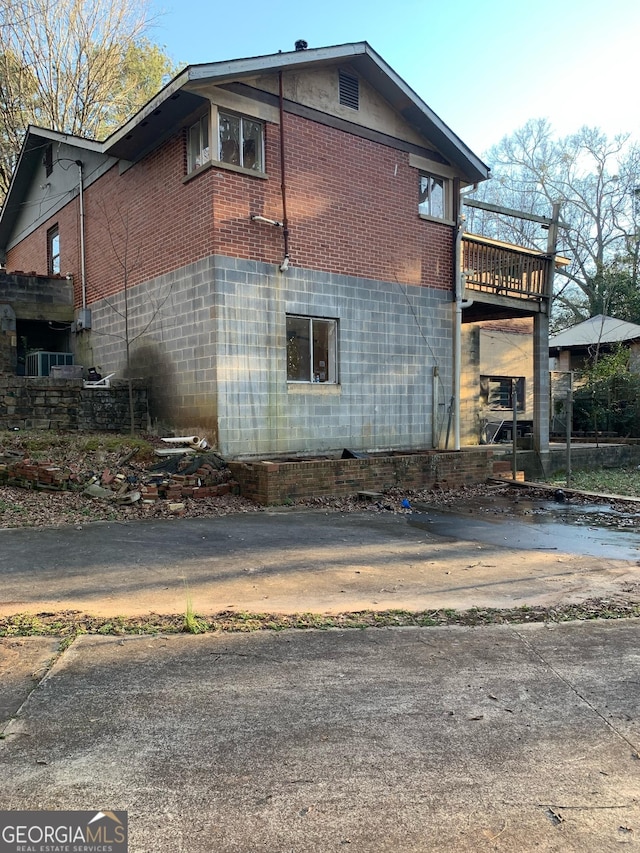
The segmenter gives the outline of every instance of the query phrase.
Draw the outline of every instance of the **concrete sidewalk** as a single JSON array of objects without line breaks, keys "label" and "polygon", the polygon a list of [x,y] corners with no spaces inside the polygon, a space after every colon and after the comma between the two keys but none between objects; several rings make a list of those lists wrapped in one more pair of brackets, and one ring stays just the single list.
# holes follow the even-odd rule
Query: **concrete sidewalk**
[{"label": "concrete sidewalk", "polygon": [[0,741],[0,806],[4,809],[126,809],[129,815],[131,853],[249,853],[340,851],[509,851],[549,850],[600,853],[636,843],[640,832],[638,622],[625,621],[470,628],[380,629],[157,637],[80,637],[60,658],[22,706]]}]

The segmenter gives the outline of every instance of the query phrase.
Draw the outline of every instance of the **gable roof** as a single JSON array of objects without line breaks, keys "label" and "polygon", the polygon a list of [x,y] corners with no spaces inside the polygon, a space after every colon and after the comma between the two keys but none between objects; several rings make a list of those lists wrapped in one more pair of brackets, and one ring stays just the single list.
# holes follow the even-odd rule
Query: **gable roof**
[{"label": "gable roof", "polygon": [[180,120],[185,118],[206,100],[189,89],[190,84],[209,82],[217,86],[266,73],[276,73],[280,71],[309,69],[347,62],[367,83],[380,93],[404,120],[422,136],[432,142],[451,163],[458,167],[472,184],[489,178],[490,170],[369,45],[365,41],[336,46],[293,51],[255,57],[188,66],[124,125],[105,141],[105,153],[125,159],[133,159],[139,151],[145,150],[152,145]]},{"label": "gable roof", "polygon": [[585,347],[601,343],[615,343],[640,339],[640,325],[621,320],[605,315],[598,315],[573,326],[549,338],[549,348]]},{"label": "gable roof", "polygon": [[490,170],[365,41],[336,46],[287,52],[255,57],[188,66],[174,78],[127,122],[102,142],[33,126],[28,128],[7,195],[0,213],[0,250],[6,245],[11,233],[12,222],[25,197],[44,146],[50,141],[67,143],[80,150],[85,150],[122,160],[135,161],[161,144],[196,110],[208,103],[208,99],[192,89],[207,82],[220,86],[235,84],[241,85],[242,78],[250,78],[261,74],[336,66],[347,62],[367,83],[380,93],[403,119],[424,138],[436,146],[444,157],[464,175],[469,184],[486,180],[490,175]]}]

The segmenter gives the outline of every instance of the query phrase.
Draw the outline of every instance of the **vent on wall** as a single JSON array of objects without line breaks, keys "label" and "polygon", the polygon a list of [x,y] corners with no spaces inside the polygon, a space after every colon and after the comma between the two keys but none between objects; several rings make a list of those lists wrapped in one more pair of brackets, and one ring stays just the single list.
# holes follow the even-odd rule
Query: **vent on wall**
[{"label": "vent on wall", "polygon": [[355,110],[359,110],[359,81],[357,77],[341,70],[339,73],[339,100],[340,104]]}]

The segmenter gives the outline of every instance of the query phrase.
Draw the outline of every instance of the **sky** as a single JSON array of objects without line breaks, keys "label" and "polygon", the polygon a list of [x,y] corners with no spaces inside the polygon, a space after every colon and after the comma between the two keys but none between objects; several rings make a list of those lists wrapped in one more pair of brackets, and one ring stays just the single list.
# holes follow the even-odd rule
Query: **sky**
[{"label": "sky", "polygon": [[600,128],[610,136],[627,132],[640,141],[640,110],[637,51],[640,34],[640,2],[636,0],[535,0],[386,0],[350,0],[245,0],[231,4],[205,0],[149,0],[156,21],[150,35],[177,64],[197,64],[293,50],[296,39],[306,39],[310,48],[366,41],[478,156],[533,118],[547,118],[560,136],[572,133],[584,125]]}]

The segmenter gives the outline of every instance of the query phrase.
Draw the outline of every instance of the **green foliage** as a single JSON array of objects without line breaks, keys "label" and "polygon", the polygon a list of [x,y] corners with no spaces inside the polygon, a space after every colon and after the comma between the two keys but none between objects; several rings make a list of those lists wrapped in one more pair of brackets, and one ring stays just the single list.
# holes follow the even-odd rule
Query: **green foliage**
[{"label": "green foliage", "polygon": [[629,350],[620,345],[613,352],[604,354],[596,358],[583,376],[586,381],[574,392],[573,413],[573,430],[588,432],[613,432],[622,437],[640,437],[640,377],[629,371]]},{"label": "green foliage", "polygon": [[48,0],[0,0],[0,30],[2,37],[0,52],[0,201],[6,192],[27,126],[31,124],[89,138],[103,139],[128,119],[155,94],[176,70],[167,55],[145,35],[149,25],[146,0],[57,0],[54,10]]}]

